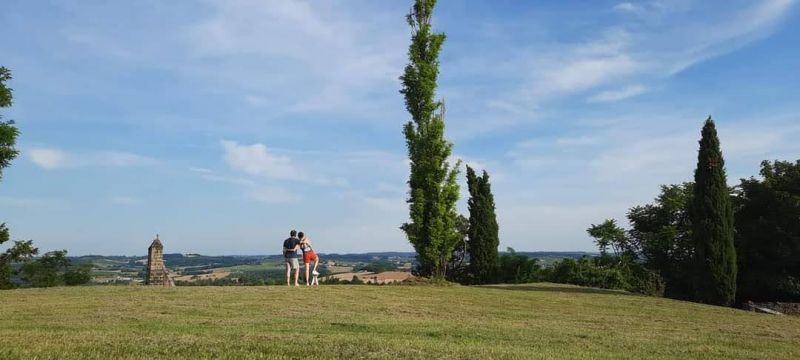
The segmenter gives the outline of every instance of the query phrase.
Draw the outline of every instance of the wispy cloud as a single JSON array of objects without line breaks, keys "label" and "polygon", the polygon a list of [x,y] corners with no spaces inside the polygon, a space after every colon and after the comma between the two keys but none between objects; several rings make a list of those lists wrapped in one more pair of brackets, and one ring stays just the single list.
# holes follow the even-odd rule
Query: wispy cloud
[{"label": "wispy cloud", "polygon": [[630,2],[624,2],[617,4],[612,8],[615,10],[621,12],[637,12],[641,11],[641,5],[634,4]]},{"label": "wispy cloud", "polygon": [[620,89],[614,90],[609,90],[603,91],[588,98],[588,102],[613,102],[622,100],[640,95],[647,91],[647,88],[641,85],[631,85]]},{"label": "wispy cloud", "polygon": [[80,153],[71,153],[57,148],[47,147],[35,147],[28,150],[28,155],[30,160],[36,165],[43,169],[50,170],[62,168],[91,167],[118,167],[147,166],[154,165],[159,162],[155,159],[140,155],[131,153],[114,151],[104,151]]},{"label": "wispy cloud", "polygon": [[523,75],[524,80],[513,90],[499,93],[497,98],[489,100],[486,110],[503,110],[515,120],[506,125],[529,121],[531,117],[518,115],[539,108],[550,101],[582,95],[587,92],[606,88],[588,97],[587,101],[596,103],[620,101],[640,95],[672,76],[699,63],[730,52],[770,35],[796,2],[796,0],[767,0],[758,2],[748,2],[746,6],[721,9],[717,6],[712,6],[720,15],[709,18],[702,15],[706,9],[697,9],[705,4],[677,2],[620,3],[614,9],[618,11],[640,13],[636,20],[629,23],[615,23],[599,29],[596,37],[573,42],[557,42],[549,44],[537,44],[527,51],[521,51],[509,59],[483,60],[483,63],[502,63],[504,69]]},{"label": "wispy cloud", "polygon": [[[257,66],[259,70],[249,69],[246,76],[234,79],[257,91],[244,98],[251,105],[267,105],[279,101],[290,104],[289,111],[328,111],[339,112],[363,109],[369,102],[364,100],[379,87],[392,88],[404,62],[404,43],[406,34],[400,22],[395,26],[387,26],[380,13],[364,17],[347,8],[330,3],[306,2],[225,1],[210,3],[213,11],[211,16],[188,27],[189,46],[195,57],[214,59],[233,74],[236,68]],[[238,61],[243,56],[253,61],[244,63]],[[267,88],[259,83],[269,83]]]}]

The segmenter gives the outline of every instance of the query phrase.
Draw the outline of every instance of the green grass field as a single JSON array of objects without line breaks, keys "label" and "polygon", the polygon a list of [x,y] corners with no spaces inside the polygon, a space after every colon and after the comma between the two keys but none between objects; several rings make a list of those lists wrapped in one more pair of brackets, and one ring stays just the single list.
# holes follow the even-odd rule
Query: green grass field
[{"label": "green grass field", "polygon": [[137,286],[104,286],[0,291],[0,359],[45,359],[232,358],[547,358],[638,359],[643,358],[800,359],[800,318],[766,315],[678,301],[560,285],[536,284],[504,287],[360,286],[327,286],[319,288],[251,287],[197,287],[157,288]]}]

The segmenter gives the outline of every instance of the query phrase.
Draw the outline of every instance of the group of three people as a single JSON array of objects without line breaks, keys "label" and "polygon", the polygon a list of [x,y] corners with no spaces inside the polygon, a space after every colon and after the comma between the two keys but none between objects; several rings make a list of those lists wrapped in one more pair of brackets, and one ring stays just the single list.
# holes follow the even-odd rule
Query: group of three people
[{"label": "group of three people", "polygon": [[[286,270],[287,286],[291,286],[291,270],[295,270],[294,279],[294,286],[298,286],[299,272],[298,250],[302,250],[302,259],[304,264],[306,285],[318,285],[318,277],[317,266],[319,262],[319,258],[314,251],[309,238],[302,232],[298,232],[295,230],[290,230],[290,237],[285,240],[283,244],[283,253],[285,258]],[[313,269],[310,273],[314,276],[312,281],[309,276],[310,265],[313,261]]]}]

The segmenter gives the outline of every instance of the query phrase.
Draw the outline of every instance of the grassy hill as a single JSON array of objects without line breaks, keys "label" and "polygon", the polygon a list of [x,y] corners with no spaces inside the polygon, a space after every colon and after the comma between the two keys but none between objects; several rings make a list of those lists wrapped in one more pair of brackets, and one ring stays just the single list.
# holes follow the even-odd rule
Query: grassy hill
[{"label": "grassy hill", "polygon": [[530,285],[486,287],[372,286],[327,286],[319,288],[252,287],[212,287],[156,288],[136,286],[106,286],[0,291],[0,358],[76,359],[99,358],[233,358],[600,358],[743,358],[800,359],[800,318],[779,317],[665,299],[636,296],[625,293],[547,284]]}]

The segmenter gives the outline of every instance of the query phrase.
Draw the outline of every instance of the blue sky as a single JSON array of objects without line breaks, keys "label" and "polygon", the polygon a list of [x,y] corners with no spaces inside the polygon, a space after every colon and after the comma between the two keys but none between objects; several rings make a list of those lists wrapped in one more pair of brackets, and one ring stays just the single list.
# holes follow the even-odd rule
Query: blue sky
[{"label": "blue sky", "polygon": [[[411,4],[401,1],[131,1],[11,1],[3,3],[0,63],[14,72],[15,105],[3,114],[19,122],[21,154],[0,183],[0,217],[19,239],[32,239],[43,251],[66,248],[73,254],[143,254],[156,233],[160,233],[168,252],[195,252],[209,254],[274,254],[290,228],[306,230],[322,252],[411,251],[398,226],[406,220],[405,183],[408,169],[401,127],[407,120],[397,78],[403,68],[410,34],[403,18]],[[652,201],[660,185],[691,180],[701,124],[709,114],[716,118],[731,184],[741,177],[756,175],[761,159],[799,159],[800,111],[800,10],[796,0],[730,1],[668,0],[633,2],[607,1],[440,1],[434,21],[437,29],[446,32],[438,94],[447,104],[447,137],[455,143],[454,156],[491,173],[501,231],[501,247],[511,246],[519,250],[593,250],[585,228],[610,216],[622,220],[628,207]]]}]

